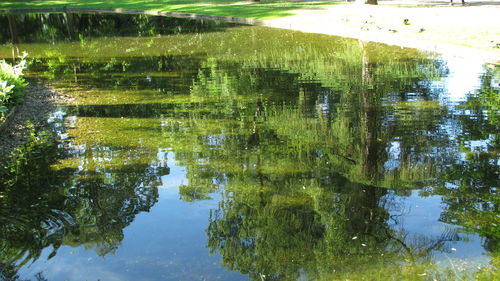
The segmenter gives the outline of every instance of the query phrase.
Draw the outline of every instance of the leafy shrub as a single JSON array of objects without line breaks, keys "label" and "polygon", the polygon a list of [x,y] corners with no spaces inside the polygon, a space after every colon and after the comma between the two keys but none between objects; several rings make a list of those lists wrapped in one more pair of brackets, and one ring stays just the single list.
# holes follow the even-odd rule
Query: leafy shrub
[{"label": "leafy shrub", "polygon": [[0,59],[0,117],[2,117],[8,109],[8,107],[18,103],[22,101],[24,93],[24,89],[27,85],[27,83],[23,77],[23,72],[26,67],[26,59],[27,54],[24,53],[19,63],[15,65],[12,65]]}]

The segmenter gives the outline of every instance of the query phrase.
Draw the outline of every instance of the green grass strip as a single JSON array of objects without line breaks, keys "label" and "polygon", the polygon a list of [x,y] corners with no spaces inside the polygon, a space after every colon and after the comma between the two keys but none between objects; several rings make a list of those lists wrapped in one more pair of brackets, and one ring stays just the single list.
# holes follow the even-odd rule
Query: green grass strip
[{"label": "green grass strip", "polygon": [[129,0],[8,0],[0,2],[0,10],[36,9],[79,8],[90,8],[94,9],[99,8],[125,9],[145,11],[178,12],[212,15],[237,17],[259,19],[269,19],[282,17],[292,15],[294,10],[303,9],[319,9],[326,5],[331,5],[346,2],[308,1],[301,2],[295,1],[271,0],[258,1],[260,2],[233,0]]}]

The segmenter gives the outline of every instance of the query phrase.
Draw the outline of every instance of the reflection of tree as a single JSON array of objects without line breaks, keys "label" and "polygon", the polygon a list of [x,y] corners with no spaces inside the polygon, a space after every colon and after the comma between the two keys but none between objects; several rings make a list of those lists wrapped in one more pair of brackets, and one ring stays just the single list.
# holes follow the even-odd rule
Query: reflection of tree
[{"label": "reflection of tree", "polygon": [[[446,233],[439,237],[410,236],[387,225],[388,216],[387,209],[380,207],[387,190],[351,183],[356,182],[392,186],[404,183],[408,185],[429,178],[429,171],[421,171],[430,164],[417,158],[420,147],[414,143],[415,132],[399,129],[407,125],[407,116],[387,116],[384,100],[395,89],[406,87],[408,92],[416,90],[424,102],[412,104],[409,97],[399,93],[388,101],[395,112],[402,106],[426,117],[419,125],[427,129],[440,121],[430,117],[442,112],[440,107],[426,108],[425,100],[430,99],[428,90],[417,82],[429,76],[419,70],[429,68],[425,61],[396,60],[378,64],[366,57],[362,69],[346,63],[352,57],[348,56],[337,63],[330,61],[329,71],[335,71],[334,79],[346,84],[336,93],[311,83],[299,84],[291,76],[288,84],[296,88],[281,92],[263,74],[271,75],[268,70],[251,68],[229,73],[219,64],[212,63],[195,80],[192,95],[224,96],[228,109],[218,108],[216,113],[230,116],[244,124],[246,131],[222,128],[214,132],[200,131],[198,127],[204,127],[203,118],[195,118],[199,123],[189,123],[189,132],[196,132],[198,154],[187,162],[188,154],[178,154],[177,160],[188,167],[189,186],[184,186],[183,199],[190,201],[204,198],[201,194],[212,192],[219,186],[224,188],[224,199],[211,215],[207,231],[209,247],[212,253],[220,252],[225,267],[245,273],[255,280],[294,280],[305,274],[311,279],[326,278],[331,275],[344,277],[359,270],[368,271],[392,266],[394,271],[402,270],[393,264],[412,262],[414,266],[431,262],[431,251],[443,250],[444,242],[458,240],[456,233]],[[391,159],[403,163],[387,168],[387,163],[392,156],[388,154],[388,140],[401,139],[400,147],[406,149],[406,158]],[[428,146],[443,139],[421,132],[416,135]],[[261,95],[255,103],[241,97],[248,92]],[[294,93],[294,100],[279,99],[282,92]],[[299,69],[294,66],[281,61],[280,64],[288,69]],[[349,181],[337,174],[331,175],[332,170],[346,175]],[[215,138],[217,150],[209,150]],[[237,117],[229,109],[239,108]],[[242,87],[238,87],[238,81],[248,81]],[[278,79],[282,80],[289,75],[282,73]],[[203,164],[195,161],[202,155]],[[234,134],[222,134],[229,130]]]},{"label": "reflection of tree", "polygon": [[[30,281],[27,279],[20,279],[19,275],[17,274],[17,270],[15,265],[13,264],[3,264],[0,260],[0,280],[13,281]],[[38,272],[34,277],[36,281],[48,281],[44,276],[42,272]]]},{"label": "reflection of tree", "polygon": [[0,45],[10,41],[15,44],[20,41],[25,43],[38,42],[56,42],[82,40],[89,38],[117,36],[149,36],[184,33],[193,33],[222,30],[228,27],[235,26],[235,24],[210,21],[204,21],[170,18],[159,16],[108,14],[94,14],[74,13],[52,14],[39,14],[9,15],[0,17],[0,25],[9,27],[10,33],[0,34]]},{"label": "reflection of tree", "polygon": [[[342,215],[357,215],[361,212],[345,212],[348,207],[335,200],[326,200],[335,203],[335,208],[329,209],[327,213],[332,214],[333,221],[325,222],[323,217],[317,211],[314,197],[326,187],[314,186],[319,183],[307,180],[297,181],[276,178],[272,180],[268,178],[259,185],[239,179],[237,186],[226,186],[227,198],[220,203],[219,209],[212,214],[207,232],[208,238],[208,246],[212,252],[218,251],[222,256],[224,265],[231,269],[246,273],[254,280],[295,280],[300,276],[303,269],[307,275],[315,273],[318,261],[314,251],[324,246],[324,237],[334,234],[337,239],[339,233],[345,229],[350,230],[336,247],[340,256],[353,249],[342,243],[348,241],[352,241],[352,237],[361,234],[365,225],[363,220],[350,220]],[[297,191],[297,187],[307,183],[307,190]]]},{"label": "reflection of tree", "polygon": [[[81,143],[71,155],[67,155],[57,142],[50,141],[28,146],[21,152],[24,158],[14,158],[8,175],[2,174],[3,187],[0,191],[2,196],[0,212],[0,244],[1,262],[5,264],[15,264],[17,268],[32,260],[36,260],[44,248],[51,247],[53,250],[49,257],[54,256],[61,245],[82,246],[93,249],[100,255],[104,255],[115,250],[123,239],[123,229],[132,222],[136,214],[149,210],[157,200],[158,194],[156,188],[160,181],[159,176],[168,173],[168,167],[150,161],[143,162],[135,160],[141,153],[151,155],[149,150],[130,151],[127,147],[115,148],[96,147],[89,143],[84,147]],[[75,163],[74,159],[77,155],[86,160]],[[57,164],[62,158],[67,158],[64,162]]]},{"label": "reflection of tree", "polygon": [[[280,106],[279,92],[270,86],[273,82],[260,83],[262,70],[253,68],[242,70],[236,74],[225,72],[221,64],[212,63],[195,80],[192,95],[225,96],[227,111],[217,107],[218,113],[244,122],[253,129],[243,132],[224,127],[216,131],[198,131],[205,123],[198,117],[199,123],[189,123],[189,132],[196,132],[198,154],[187,162],[188,153],[178,155],[178,160],[188,166],[189,185],[184,187],[183,199],[188,201],[206,198],[203,193],[214,192],[218,186],[224,188],[225,199],[211,216],[207,231],[210,251],[221,253],[224,266],[245,273],[257,280],[296,279],[302,274],[308,274],[312,279],[326,276],[348,276],[360,268],[368,272],[375,269],[362,266],[366,264],[381,268],[390,268],[388,272],[401,271],[407,261],[414,266],[405,269],[407,276],[413,276],[424,267],[432,265],[432,251],[447,251],[446,242],[460,240],[456,229],[450,229],[437,237],[416,236],[408,234],[404,229],[393,229],[387,225],[387,211],[380,207],[384,192],[377,193],[375,188],[366,188],[362,202],[349,198],[342,204],[320,210],[314,196],[309,197],[298,191],[302,187],[309,190],[310,184],[292,181],[305,175],[316,178],[331,170],[339,171],[351,181],[390,187],[404,186],[411,187],[417,183],[432,180],[440,176],[441,171],[435,168],[437,158],[441,165],[453,161],[451,142],[441,130],[448,110],[435,101],[437,93],[430,89],[429,72],[435,65],[424,60],[395,60],[379,63],[376,57],[364,57],[363,69],[350,65],[330,63],[337,67],[335,78],[347,85],[339,95],[320,88],[308,90],[311,84],[293,84],[298,94],[290,105],[289,99]],[[240,97],[247,92],[259,93],[264,102],[257,98],[257,107],[265,110],[255,110],[256,105]],[[337,212],[338,208],[350,210],[344,222]],[[328,202],[338,196],[334,192],[322,199]],[[364,186],[349,184],[347,180],[343,184],[358,190]],[[299,69],[282,61],[281,66],[287,69]],[[235,107],[240,108],[238,116],[229,114]],[[252,81],[239,88],[237,81]],[[216,138],[216,151],[203,150],[211,148]],[[328,190],[330,182],[316,189]],[[195,163],[201,155],[203,164]],[[341,77],[348,73],[350,81]],[[221,133],[229,130],[237,135]],[[335,274],[328,267],[338,268]]]},{"label": "reflection of tree", "polygon": [[377,274],[378,278],[387,278],[395,274],[410,277],[422,272],[431,271],[431,252],[442,249],[446,242],[458,240],[456,232],[443,233],[440,237],[410,236],[402,229],[393,229],[386,223],[389,218],[387,207],[384,202],[392,199],[386,190],[352,183],[337,175],[325,175],[321,181],[305,178],[300,180],[280,179],[275,176],[274,180],[268,178],[259,185],[249,177],[245,179],[234,179],[235,185],[225,185],[225,199],[220,202],[218,209],[211,214],[207,231],[209,250],[213,253],[219,253],[222,257],[222,264],[232,270],[237,270],[248,275],[254,280],[295,280],[302,276],[309,280],[356,278],[372,273]]},{"label": "reflection of tree", "polygon": [[[71,145],[70,156],[53,156],[62,160],[45,171],[58,186],[48,191],[50,184],[31,193],[32,183],[20,184],[19,195],[35,205],[38,216],[32,216],[24,238],[18,239],[5,227],[7,249],[13,249],[9,263],[23,256],[25,240],[37,245],[31,256],[35,258],[45,246],[84,245],[104,255],[116,249],[123,238],[122,229],[131,223],[137,213],[148,210],[157,201],[157,186],[168,169],[156,156],[160,148],[172,148],[178,165],[186,167],[187,182],[180,186],[180,198],[185,201],[209,199],[211,193],[220,191],[224,198],[210,217],[207,233],[210,252],[220,252],[225,266],[242,272],[257,280],[294,279],[304,276],[313,279],[340,279],[346,277],[378,276],[382,279],[392,274],[413,277],[432,263],[432,251],[444,251],[446,242],[460,239],[454,229],[435,237],[416,236],[389,223],[393,218],[389,216],[392,191],[380,187],[397,189],[397,194],[405,194],[407,189],[436,184],[432,194],[443,194],[448,207],[441,220],[463,226],[474,232],[478,225],[491,251],[498,249],[498,230],[492,225],[499,200],[493,191],[498,179],[490,176],[498,169],[496,150],[498,125],[494,114],[482,115],[485,107],[492,108],[499,93],[484,86],[481,94],[470,97],[464,108],[473,108],[477,122],[465,114],[459,121],[466,135],[460,141],[467,158],[456,160],[457,146],[448,136],[446,120],[454,113],[437,101],[440,93],[431,84],[446,71],[441,64],[411,50],[406,50],[300,33],[282,32],[261,27],[234,28],[208,34],[188,34],[198,30],[218,31],[222,27],[212,23],[191,27],[179,20],[167,21],[139,16],[130,16],[132,24],[122,16],[68,15],[60,17],[44,16],[48,27],[32,41],[43,42],[48,34],[57,39],[69,34],[70,42],[49,47],[50,51],[34,49],[35,62],[30,71],[52,80],[60,87],[78,88],[81,98],[65,110],[75,117],[75,127],[67,131]],[[490,139],[488,151],[472,151],[469,141]],[[137,34],[142,37],[97,38],[108,33],[116,36]],[[34,200],[44,191],[48,199],[37,206]],[[438,184],[445,181],[460,187],[455,190]],[[31,213],[24,206],[16,205],[17,213]],[[42,242],[31,231],[48,237]],[[9,189],[7,203],[15,202]]]},{"label": "reflection of tree", "polygon": [[[500,251],[500,224],[497,223],[500,203],[498,188],[500,183],[499,172],[499,165],[500,123],[498,117],[500,105],[500,91],[493,81],[498,80],[500,75],[489,69],[481,78],[482,83],[481,88],[474,93],[470,93],[466,101],[458,107],[457,113],[462,127],[462,133],[458,138],[458,140],[463,157],[458,159],[452,164],[444,175],[440,184],[435,187],[432,193],[443,195],[447,207],[441,217],[443,221],[453,224],[461,225],[471,232],[477,232],[486,238],[484,244],[485,248],[494,253]],[[465,115],[462,110],[469,110]]]},{"label": "reflection of tree", "polygon": [[[374,61],[370,62],[367,54],[363,54],[363,67],[355,68],[356,64],[343,67],[339,64],[335,79],[348,81],[340,94],[334,95],[327,93],[313,97],[314,104],[301,102],[304,94],[311,98],[309,93],[300,92],[298,106],[284,107],[284,110],[270,112],[266,124],[277,131],[278,135],[284,136],[303,149],[320,152],[325,160],[333,165],[334,169],[354,181],[389,187],[408,185],[432,177],[429,167],[430,158],[418,159],[422,156],[421,149],[433,147],[436,142],[447,141],[438,134],[427,134],[426,129],[437,128],[435,114],[441,112],[440,108],[429,108],[421,107],[419,102],[408,102],[409,97],[402,95],[393,96],[394,88],[402,91],[413,92],[419,89],[414,87],[418,81],[428,76],[418,69],[430,67],[425,62],[397,60],[378,64],[375,56],[371,55]],[[428,91],[422,90],[416,98],[428,99]],[[398,156],[389,155],[388,151],[397,144]],[[395,77],[388,76],[393,72]],[[416,138],[421,143],[415,143]],[[284,124],[281,120],[288,120]]]},{"label": "reflection of tree", "polygon": [[[104,255],[117,249],[123,238],[123,228],[132,222],[136,214],[147,211],[156,203],[158,195],[156,187],[160,180],[155,169],[146,164],[125,163],[120,167],[101,167],[95,170],[83,164],[84,172],[77,173],[72,186],[68,193],[72,207],[76,208],[78,212],[71,214],[78,228],[75,233],[65,236],[64,243],[73,246],[84,245],[88,248],[94,248],[99,255]],[[100,151],[85,152],[86,159],[100,159]],[[123,156],[115,152],[115,160]]]}]

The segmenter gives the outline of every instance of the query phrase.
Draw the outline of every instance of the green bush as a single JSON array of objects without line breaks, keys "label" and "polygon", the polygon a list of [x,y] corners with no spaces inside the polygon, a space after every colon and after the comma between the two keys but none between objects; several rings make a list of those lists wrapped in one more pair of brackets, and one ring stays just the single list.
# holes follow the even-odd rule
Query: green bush
[{"label": "green bush", "polygon": [[23,77],[23,72],[26,67],[26,54],[23,54],[19,63],[15,65],[11,65],[3,60],[0,60],[0,116],[1,119],[7,111],[9,107],[18,103],[22,101],[24,94],[24,89],[27,85],[27,83]]}]

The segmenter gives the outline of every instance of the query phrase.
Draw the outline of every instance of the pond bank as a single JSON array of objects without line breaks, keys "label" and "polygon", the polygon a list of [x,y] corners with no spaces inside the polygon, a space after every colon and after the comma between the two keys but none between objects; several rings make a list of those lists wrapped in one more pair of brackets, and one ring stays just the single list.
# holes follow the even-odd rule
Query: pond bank
[{"label": "pond bank", "polygon": [[17,105],[5,121],[0,124],[0,151],[0,155],[7,155],[15,148],[20,146],[29,139],[31,128],[38,129],[46,125],[48,115],[57,105],[69,99],[69,97],[60,92],[56,91],[49,86],[46,86],[34,81],[30,81],[30,85],[26,87],[24,100],[21,104]]},{"label": "pond bank", "polygon": [[[449,6],[447,1],[410,0],[394,1],[380,0],[378,6],[366,5],[358,5],[350,3],[337,3],[325,2],[324,5],[292,10],[285,16],[278,16],[270,19],[264,15],[257,13],[250,18],[203,14],[203,10],[199,13],[162,11],[156,10],[145,10],[117,8],[101,8],[97,7],[85,8],[75,8],[68,5],[63,8],[46,6],[40,8],[18,9],[2,9],[1,13],[14,12],[87,12],[110,13],[143,14],[223,21],[266,26],[315,33],[332,35],[419,49],[456,56],[472,58],[500,65],[500,17],[498,17],[500,6],[497,2],[478,1],[474,0],[468,1],[466,6],[459,5]],[[240,2],[232,5],[243,5],[251,9],[255,5],[262,5],[266,3]]]}]

